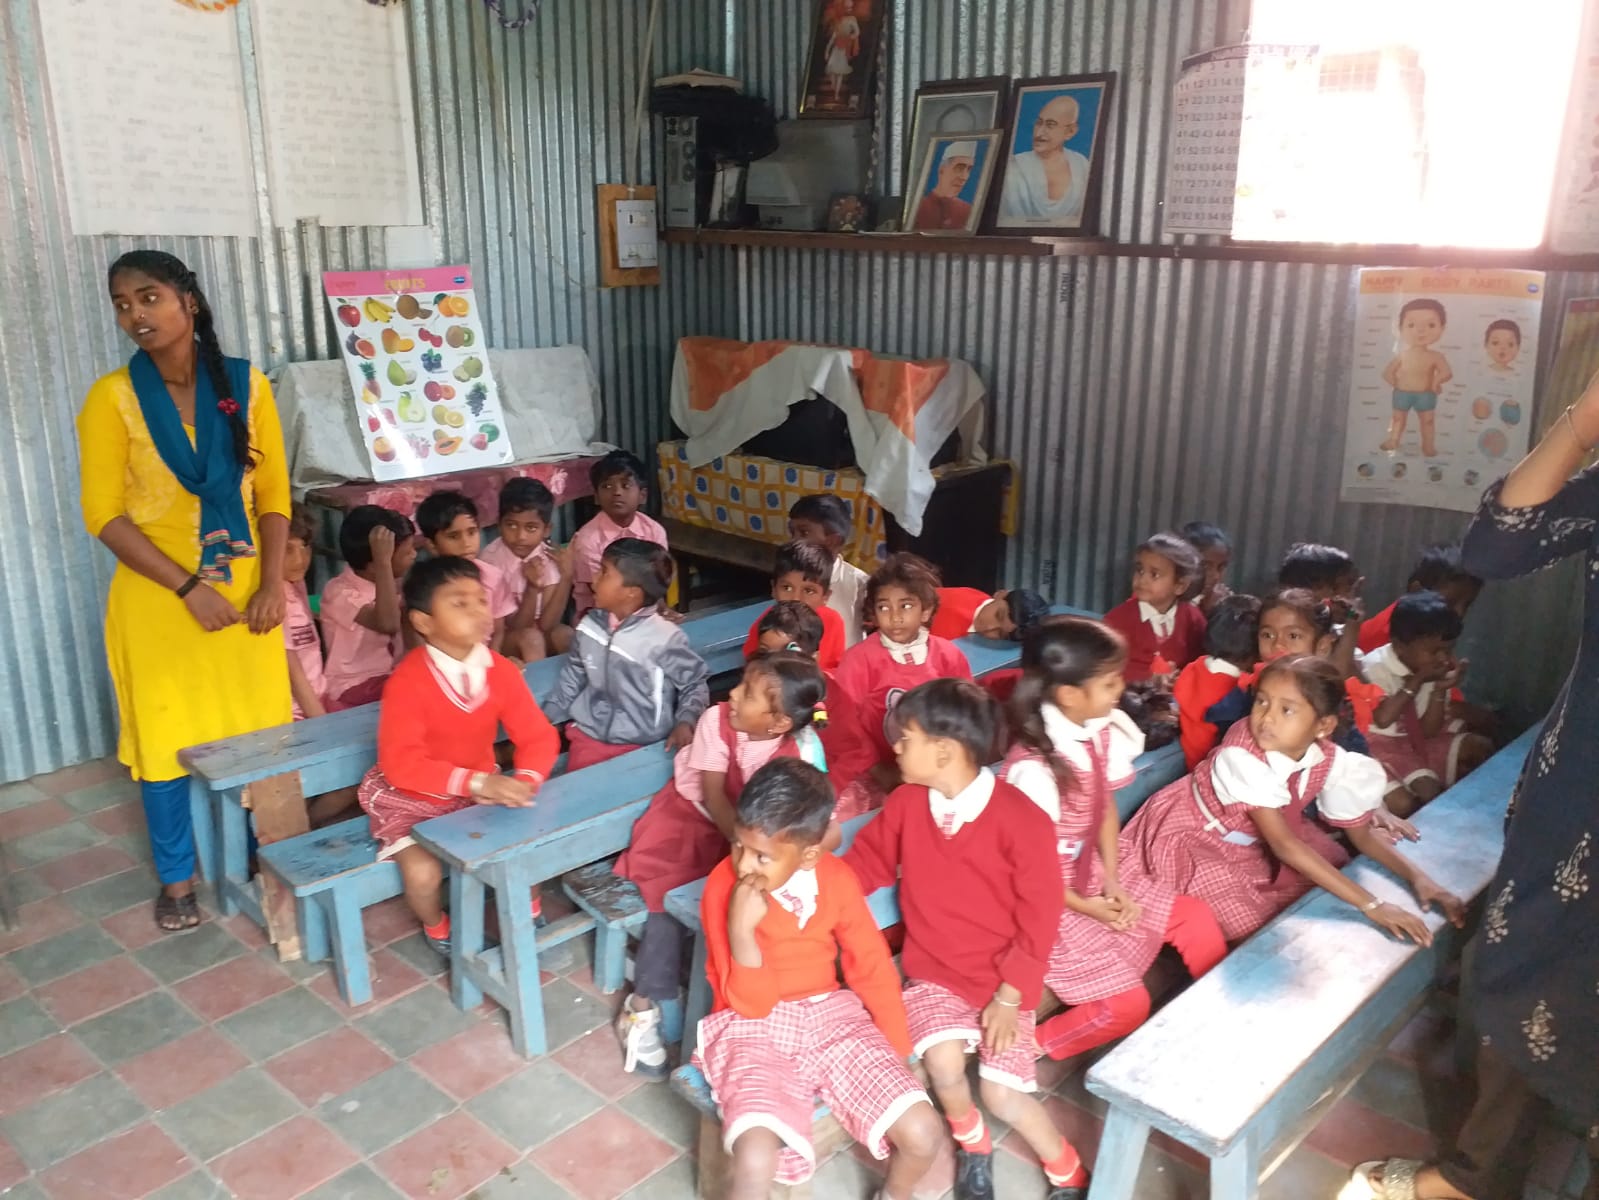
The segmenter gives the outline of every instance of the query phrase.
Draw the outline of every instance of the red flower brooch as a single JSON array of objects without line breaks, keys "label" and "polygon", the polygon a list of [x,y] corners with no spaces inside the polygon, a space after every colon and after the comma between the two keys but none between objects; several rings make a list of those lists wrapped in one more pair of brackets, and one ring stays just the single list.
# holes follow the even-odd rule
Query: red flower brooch
[{"label": "red flower brooch", "polygon": [[240,411],[240,407],[237,401],[230,397],[218,401],[217,407],[220,412],[228,416],[232,416],[237,415]]}]

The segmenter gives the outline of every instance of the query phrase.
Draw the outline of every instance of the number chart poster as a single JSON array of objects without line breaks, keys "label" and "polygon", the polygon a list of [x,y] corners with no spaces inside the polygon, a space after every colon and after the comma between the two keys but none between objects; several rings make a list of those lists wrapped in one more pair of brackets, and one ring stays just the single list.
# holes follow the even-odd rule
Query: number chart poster
[{"label": "number chart poster", "polygon": [[1485,486],[1508,471],[1527,451],[1544,277],[1542,271],[1374,268],[1360,271],[1341,493],[1345,501],[1406,504],[1468,512],[1475,511]]},{"label": "number chart poster", "polygon": [[513,459],[499,396],[490,368],[469,267],[458,266],[416,270],[324,273],[323,283],[356,399],[356,415],[376,482],[405,479],[510,463]]}]

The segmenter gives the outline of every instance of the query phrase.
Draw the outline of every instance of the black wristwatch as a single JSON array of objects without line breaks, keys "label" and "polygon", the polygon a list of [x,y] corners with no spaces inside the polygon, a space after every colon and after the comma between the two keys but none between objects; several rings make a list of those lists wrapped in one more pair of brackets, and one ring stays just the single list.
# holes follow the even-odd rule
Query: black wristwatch
[{"label": "black wristwatch", "polygon": [[186,598],[202,581],[197,573],[191,575],[182,585],[175,590],[176,596],[181,599]]}]

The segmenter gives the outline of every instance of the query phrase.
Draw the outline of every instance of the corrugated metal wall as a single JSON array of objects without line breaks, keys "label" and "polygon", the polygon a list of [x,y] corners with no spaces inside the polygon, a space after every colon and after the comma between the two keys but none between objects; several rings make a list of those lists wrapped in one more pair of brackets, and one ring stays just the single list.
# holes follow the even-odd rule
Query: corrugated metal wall
[{"label": "corrugated metal wall", "polygon": [[[274,229],[263,188],[260,239],[74,237],[68,224],[34,0],[0,0],[0,165],[7,208],[0,212],[0,408],[4,421],[0,497],[0,612],[10,650],[0,658],[0,782],[111,752],[116,722],[102,651],[101,613],[112,560],[81,530],[73,417],[90,382],[128,357],[104,296],[103,271],[117,253],[155,243],[196,268],[221,318],[223,344],[267,367],[332,353],[318,273],[385,265],[382,229]],[[596,286],[593,186],[629,180],[624,131],[635,100],[650,0],[545,0],[540,20],[521,33],[503,32],[478,0],[407,0],[426,214],[444,261],[475,266],[489,338],[502,347],[582,343],[596,362],[604,395],[603,435],[629,447],[651,447],[665,430],[671,349],[682,334],[726,327],[722,308],[732,295],[732,262],[667,247],[665,288],[604,292]],[[653,73],[723,63],[726,14],[720,0],[662,0]],[[642,183],[653,179],[650,131],[645,127]],[[250,117],[260,173],[260,117],[252,94]]]},{"label": "corrugated metal wall", "polygon": [[[739,249],[738,336],[846,343],[909,356],[962,356],[975,364],[992,391],[990,449],[1023,464],[1023,529],[1009,550],[1009,581],[1041,586],[1060,600],[1102,609],[1124,598],[1131,547],[1154,530],[1199,518],[1219,521],[1236,537],[1235,587],[1262,587],[1288,543],[1326,540],[1349,548],[1368,576],[1374,608],[1400,589],[1420,544],[1459,536],[1465,516],[1420,508],[1338,503],[1355,268],[1172,259],[1036,258]],[[880,115],[885,177],[877,191],[899,192],[912,96],[922,80],[1002,74],[1017,77],[1113,70],[1118,74],[1102,220],[1106,236],[1129,242],[1156,242],[1169,94],[1183,56],[1239,37],[1246,5],[1218,0],[894,0],[889,55],[891,112]],[[1489,591],[1472,620],[1473,675],[1491,699],[1528,711],[1547,701],[1569,664],[1575,642],[1566,587],[1529,582]],[[810,34],[811,4],[733,0],[734,71],[791,115]],[[1599,293],[1599,277],[1551,277],[1541,344],[1551,354],[1564,298]],[[1515,613],[1516,637],[1498,636]]]}]

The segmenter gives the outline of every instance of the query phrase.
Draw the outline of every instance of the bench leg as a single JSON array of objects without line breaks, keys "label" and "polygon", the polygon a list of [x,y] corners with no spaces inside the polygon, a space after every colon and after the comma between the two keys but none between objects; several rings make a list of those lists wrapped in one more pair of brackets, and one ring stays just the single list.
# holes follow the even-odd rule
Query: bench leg
[{"label": "bench leg", "polygon": [[482,951],[484,943],[484,889],[482,881],[464,871],[451,868],[449,876],[449,888],[451,915],[451,995],[453,1003],[462,1011],[469,1012],[476,1008],[483,1000],[482,990],[471,977],[465,962]]},{"label": "bench leg", "polygon": [[372,998],[370,972],[360,907],[352,896],[342,896],[331,890],[317,894],[318,903],[331,936],[335,974],[340,993],[346,1004],[354,1007],[370,1002]]},{"label": "bench leg", "polygon": [[1258,1196],[1260,1167],[1259,1155],[1250,1138],[1246,1138],[1226,1154],[1211,1161],[1211,1200],[1254,1200]]},{"label": "bench leg", "polygon": [[215,883],[220,911],[225,915],[233,915],[241,910],[234,888],[247,888],[249,878],[249,815],[242,805],[242,788],[217,795],[214,802],[220,838],[220,867]]},{"label": "bench leg", "polygon": [[1149,1124],[1120,1109],[1112,1107],[1107,1115],[1093,1171],[1089,1200],[1133,1200],[1150,1130]]},{"label": "bench leg", "polygon": [[507,1007],[514,1049],[525,1057],[546,1054],[548,1046],[543,1011],[536,937],[530,906],[531,882],[512,863],[494,865],[489,885],[494,889],[501,936],[501,954],[508,1001]]},{"label": "bench leg", "polygon": [[596,987],[603,994],[611,994],[621,989],[625,984],[626,960],[629,932],[622,924],[596,920],[595,929],[595,958],[593,970]]},{"label": "bench leg", "polygon": [[201,779],[190,776],[189,805],[197,868],[205,880],[210,883],[220,896],[220,873],[217,855],[217,837],[210,793]]},{"label": "bench leg", "polygon": [[311,962],[327,961],[331,957],[330,934],[328,924],[318,897],[301,897],[297,901],[297,916],[302,938],[303,951],[305,960]]},{"label": "bench leg", "polygon": [[706,951],[704,935],[702,930],[695,938],[687,996],[682,1019],[681,1046],[681,1062],[690,1062],[697,1043],[698,1026],[701,1019],[709,1013],[711,999],[706,964]]}]

